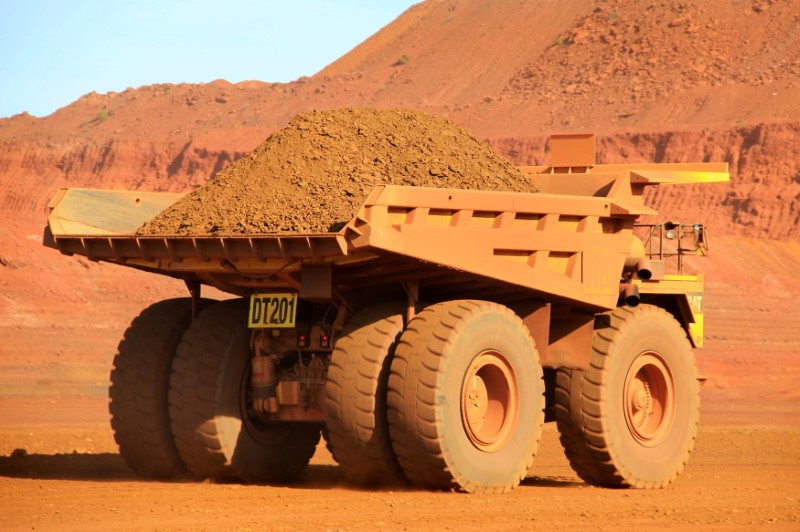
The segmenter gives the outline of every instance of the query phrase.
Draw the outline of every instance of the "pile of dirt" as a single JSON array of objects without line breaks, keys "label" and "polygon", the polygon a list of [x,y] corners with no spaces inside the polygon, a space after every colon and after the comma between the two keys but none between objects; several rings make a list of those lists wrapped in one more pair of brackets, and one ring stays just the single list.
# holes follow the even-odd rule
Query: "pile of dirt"
[{"label": "pile of dirt", "polygon": [[335,230],[351,219],[376,184],[412,185],[429,187],[536,192],[535,188],[510,162],[446,118],[406,109],[347,108],[335,110],[315,111],[297,116],[283,129],[273,134],[260,146],[216,175],[210,182],[184,197],[139,229],[138,234],[249,234],[283,232],[326,232]]}]

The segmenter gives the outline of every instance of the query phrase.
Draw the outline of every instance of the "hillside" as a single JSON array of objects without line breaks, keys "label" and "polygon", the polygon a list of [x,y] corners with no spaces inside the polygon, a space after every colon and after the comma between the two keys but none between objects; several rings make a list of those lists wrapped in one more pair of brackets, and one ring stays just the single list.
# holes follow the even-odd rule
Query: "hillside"
[{"label": "hillside", "polygon": [[[127,321],[150,301],[182,293],[182,286],[165,279],[61,256],[39,245],[48,200],[56,189],[68,186],[190,191],[253,149],[300,112],[349,106],[406,107],[446,116],[520,165],[546,161],[546,136],[552,132],[591,131],[599,133],[599,161],[729,161],[732,171],[731,184],[660,188],[648,201],[670,218],[706,222],[713,237],[724,237],[712,264],[719,316],[731,316],[757,330],[779,327],[778,340],[743,335],[741,326],[708,327],[718,346],[729,345],[744,354],[797,353],[794,331],[800,330],[800,313],[793,302],[800,292],[796,266],[800,263],[800,249],[780,243],[800,239],[800,34],[800,0],[687,0],[681,3],[571,0],[473,2],[466,0],[431,0],[415,5],[356,48],[315,75],[284,84],[261,82],[151,85],[116,93],[90,94],[42,119],[23,114],[0,120],[0,356],[16,362],[34,358],[43,345],[79,357],[94,333],[112,345]],[[774,254],[780,256],[780,276],[774,276]],[[83,327],[94,332],[86,337],[74,333]],[[771,293],[767,305],[759,297]]]},{"label": "hillside", "polygon": [[[781,238],[797,234],[800,155],[795,141],[800,115],[800,1],[762,2],[720,0],[648,5],[617,1],[598,3],[574,0],[566,2],[426,2],[413,6],[399,18],[316,75],[287,84],[214,82],[202,85],[156,85],[101,95],[92,93],[40,120],[24,114],[0,121],[0,206],[6,212],[41,212],[54,189],[68,185],[105,186],[180,191],[192,189],[253,148],[300,111],[346,106],[409,107],[447,116],[519,163],[542,162],[544,137],[552,132],[587,130],[601,134],[600,160],[729,160],[734,169],[734,185],[710,192],[723,212],[715,221],[720,231]],[[687,204],[675,197],[668,204]]]}]

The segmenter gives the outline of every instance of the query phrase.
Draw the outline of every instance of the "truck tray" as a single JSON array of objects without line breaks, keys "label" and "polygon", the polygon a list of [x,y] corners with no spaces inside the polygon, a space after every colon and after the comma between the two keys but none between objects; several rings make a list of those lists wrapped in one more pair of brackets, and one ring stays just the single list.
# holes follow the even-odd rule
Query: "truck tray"
[{"label": "truck tray", "polygon": [[726,164],[705,164],[701,165],[599,165],[578,173],[560,173],[558,168],[526,167],[522,169],[544,188],[560,192],[536,194],[384,185],[376,186],[354,218],[339,232],[312,234],[288,233],[136,236],[136,229],[181,196],[170,193],[68,189],[59,191],[51,202],[45,244],[67,254],[81,254],[92,260],[110,262],[214,286],[243,296],[257,289],[301,289],[304,272],[327,270],[334,291],[344,293],[365,290],[380,290],[414,281],[435,297],[478,297],[487,291],[498,300],[534,298],[561,299],[588,309],[610,309],[616,305],[622,268],[634,245],[633,226],[637,216],[658,213],[644,205],[640,194],[646,185],[728,180]]}]

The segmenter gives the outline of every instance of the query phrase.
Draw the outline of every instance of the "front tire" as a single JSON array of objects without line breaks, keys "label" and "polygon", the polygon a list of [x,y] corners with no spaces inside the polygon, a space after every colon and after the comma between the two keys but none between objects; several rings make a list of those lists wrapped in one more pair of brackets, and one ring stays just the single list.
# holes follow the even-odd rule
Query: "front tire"
[{"label": "front tire", "polygon": [[685,333],[676,320],[663,309],[648,304],[633,308],[621,307],[602,316],[609,324],[595,331],[591,363],[587,371],[560,369],[557,376],[556,399],[557,424],[566,455],[572,467],[583,480],[590,484],[613,487],[660,488],[672,482],[684,468],[694,444],[699,414],[699,387],[693,353]]},{"label": "front tire", "polygon": [[526,475],[538,447],[543,421],[544,385],[537,352],[528,331],[519,318],[508,308],[486,301],[462,300],[435,304],[425,309],[410,321],[397,346],[389,377],[388,412],[391,439],[400,464],[409,480],[421,486],[438,489],[457,489],[477,493],[504,493],[515,487]]},{"label": "front tire", "polygon": [[246,395],[250,372],[250,335],[247,325],[247,301],[242,298],[216,303],[198,315],[183,337],[174,360],[169,395],[172,428],[179,453],[189,470],[197,477],[224,480],[240,480],[250,483],[284,482],[291,480],[304,470],[313,454],[320,437],[320,427],[313,423],[261,422],[248,408]]}]

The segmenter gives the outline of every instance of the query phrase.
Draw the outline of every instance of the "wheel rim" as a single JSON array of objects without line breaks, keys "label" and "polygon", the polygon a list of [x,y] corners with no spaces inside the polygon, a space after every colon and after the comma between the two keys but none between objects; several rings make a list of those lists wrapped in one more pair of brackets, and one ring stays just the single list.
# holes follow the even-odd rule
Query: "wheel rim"
[{"label": "wheel rim", "polygon": [[504,447],[511,437],[518,418],[518,392],[517,383],[511,366],[502,355],[494,351],[487,351],[477,356],[470,365],[466,373],[462,388],[462,400],[461,404],[462,420],[467,436],[476,447],[487,452],[496,451]]},{"label": "wheel rim", "polygon": [[652,447],[658,445],[668,434],[673,422],[675,407],[675,389],[672,375],[662,357],[654,352],[645,352],[636,358],[628,371],[624,389],[624,411],[627,425],[634,438],[643,446]]}]

